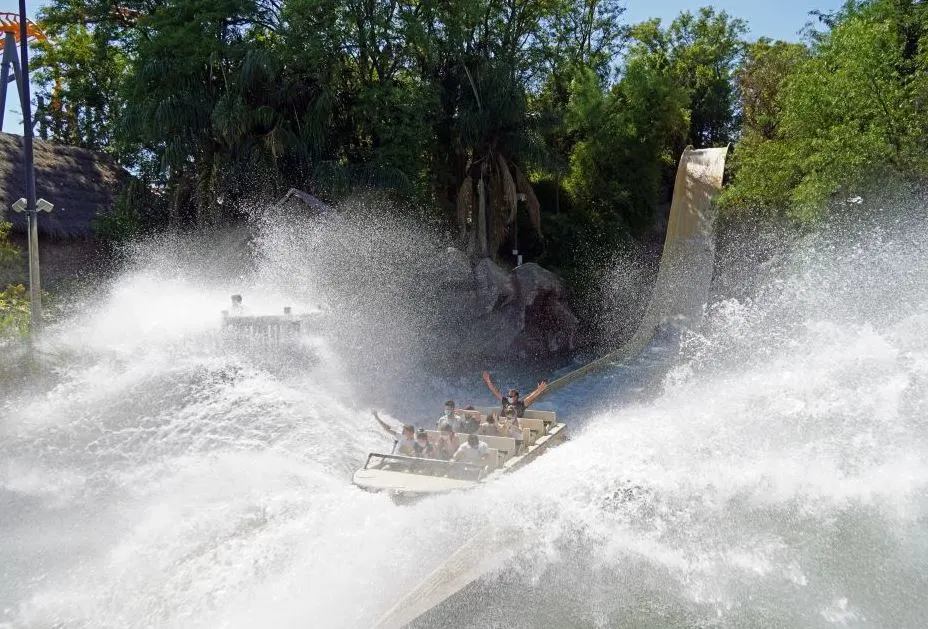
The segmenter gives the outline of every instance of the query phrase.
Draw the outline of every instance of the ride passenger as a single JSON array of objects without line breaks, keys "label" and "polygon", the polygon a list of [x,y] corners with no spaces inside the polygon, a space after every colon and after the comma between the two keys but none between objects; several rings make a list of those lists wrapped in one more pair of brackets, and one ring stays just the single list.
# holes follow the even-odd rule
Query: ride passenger
[{"label": "ride passenger", "polygon": [[461,412],[464,416],[460,430],[457,432],[472,434],[478,431],[480,424],[480,412],[475,409],[471,406],[466,409],[461,410]]},{"label": "ride passenger", "polygon": [[485,443],[481,442],[476,434],[469,434],[466,442],[460,446],[452,457],[452,461],[473,464],[480,464],[486,462],[489,456],[489,448]]},{"label": "ride passenger", "polygon": [[514,408],[510,407],[506,409],[506,418],[503,422],[502,417],[499,423],[502,435],[516,440],[516,453],[518,453],[521,449],[524,438],[524,435],[520,425]]},{"label": "ride passenger", "polygon": [[490,391],[501,403],[504,413],[506,408],[512,406],[516,411],[517,417],[522,417],[526,408],[532,404],[547,387],[546,381],[539,382],[538,387],[523,399],[520,399],[519,391],[515,389],[510,389],[505,399],[498,389],[493,383],[489,372],[485,371],[482,375],[483,379]]},{"label": "ride passenger", "polygon": [[460,441],[451,425],[445,424],[441,429],[441,434],[436,449],[437,458],[445,460],[449,460],[454,454],[460,446]]},{"label": "ride passenger", "polygon": [[234,315],[239,316],[244,313],[244,308],[243,304],[242,295],[238,294],[235,294],[231,296],[232,307],[231,305],[231,313]]},{"label": "ride passenger", "polygon": [[478,434],[492,436],[499,436],[500,432],[497,423],[496,416],[491,413],[487,418],[485,423],[481,425],[478,430]]},{"label": "ride passenger", "polygon": [[417,432],[414,447],[414,456],[422,458],[435,459],[435,450],[429,439],[425,429],[420,427]]},{"label": "ride passenger", "polygon": [[461,413],[456,411],[454,400],[448,400],[444,406],[444,412],[439,418],[436,426],[437,430],[442,430],[445,425],[452,427],[454,431],[460,432],[463,423],[463,419]]},{"label": "ride passenger", "polygon": [[479,426],[479,418],[480,412],[472,406],[462,409],[456,408],[453,400],[448,400],[444,406],[444,413],[439,418],[437,422],[437,429],[440,431],[443,425],[448,424],[453,428],[455,432],[466,432],[464,429],[466,424],[468,424],[468,417],[477,416]]},{"label": "ride passenger", "polygon": [[401,431],[397,431],[382,420],[376,412],[372,410],[373,416],[385,431],[395,438],[393,453],[405,456],[414,456],[416,443],[415,432],[415,427],[409,424],[404,424]]}]

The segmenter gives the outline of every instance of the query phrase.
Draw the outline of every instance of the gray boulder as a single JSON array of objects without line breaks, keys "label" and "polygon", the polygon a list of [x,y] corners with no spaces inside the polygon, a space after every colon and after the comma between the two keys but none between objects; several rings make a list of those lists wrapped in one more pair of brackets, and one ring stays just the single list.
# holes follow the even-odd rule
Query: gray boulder
[{"label": "gray boulder", "polygon": [[473,265],[463,252],[449,248],[434,269],[434,280],[440,293],[437,299],[447,313],[438,323],[444,328],[442,337],[453,341],[455,352],[459,357],[502,359],[540,359],[574,350],[579,322],[566,303],[568,291],[563,281],[555,274],[534,263],[525,264],[510,271],[489,259],[481,259]]}]

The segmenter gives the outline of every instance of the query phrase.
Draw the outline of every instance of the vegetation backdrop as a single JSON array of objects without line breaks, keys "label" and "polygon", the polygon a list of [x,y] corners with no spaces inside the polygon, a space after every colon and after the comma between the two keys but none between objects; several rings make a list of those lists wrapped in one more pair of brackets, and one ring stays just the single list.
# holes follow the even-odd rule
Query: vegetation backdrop
[{"label": "vegetation backdrop", "polygon": [[746,25],[734,16],[708,8],[680,14],[672,23],[625,24],[619,0],[123,0],[52,0],[40,17],[50,41],[40,44],[34,60],[41,104],[37,112],[41,134],[55,141],[106,151],[139,177],[96,227],[103,238],[117,240],[172,226],[209,226],[237,220],[247,203],[275,198],[293,186],[332,200],[373,188],[445,225],[453,240],[473,253],[508,260],[516,225],[521,251],[583,287],[582,269],[625,248],[646,246],[659,238],[677,159],[683,148],[735,144],[729,183],[721,203],[729,217],[813,225],[867,181],[918,181],[928,167],[928,3],[905,0],[850,1],[837,13],[814,15],[803,42],[745,41]]}]

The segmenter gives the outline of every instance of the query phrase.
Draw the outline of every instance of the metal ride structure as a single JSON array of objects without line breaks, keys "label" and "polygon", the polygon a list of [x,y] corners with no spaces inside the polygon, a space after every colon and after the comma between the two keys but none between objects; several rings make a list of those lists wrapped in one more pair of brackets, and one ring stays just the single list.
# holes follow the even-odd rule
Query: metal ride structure
[{"label": "metal ride structure", "polygon": [[22,62],[17,57],[17,43],[22,40],[24,30],[27,41],[45,42],[49,40],[39,25],[27,19],[23,24],[18,14],[6,12],[0,12],[0,32],[3,36],[2,75],[0,73],[0,101],[4,106],[0,110],[0,127],[1,129],[5,118],[5,105],[9,83],[15,80],[21,96],[23,92],[22,81]]},{"label": "metal ride structure", "polygon": [[[27,18],[26,0],[19,0],[19,15],[11,13],[0,13],[0,30],[4,37],[2,60],[0,71],[0,128],[2,128],[8,85],[12,80],[16,82],[23,113],[24,165],[26,197],[12,204],[14,211],[26,213],[28,226],[28,246],[31,319],[33,334],[40,330],[42,322],[41,290],[37,224],[37,212],[41,210],[50,212],[53,206],[45,200],[36,200],[36,192],[33,147],[33,126],[29,78],[28,49],[30,41],[47,41],[47,37],[38,25]],[[19,58],[17,58],[17,43],[19,47]],[[12,68],[13,77],[9,76]]]}]

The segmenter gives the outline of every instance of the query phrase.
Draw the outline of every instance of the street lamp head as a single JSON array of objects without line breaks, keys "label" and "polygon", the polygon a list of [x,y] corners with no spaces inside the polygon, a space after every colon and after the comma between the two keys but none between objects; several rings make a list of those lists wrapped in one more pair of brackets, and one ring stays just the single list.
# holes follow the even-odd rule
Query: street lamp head
[{"label": "street lamp head", "polygon": [[53,204],[45,200],[46,199],[39,198],[36,203],[36,207],[37,211],[43,211],[49,213],[51,212],[54,206]]},{"label": "street lamp head", "polygon": [[27,206],[26,200],[25,198],[21,198],[12,204],[12,209],[16,212],[20,213],[25,211]]}]

